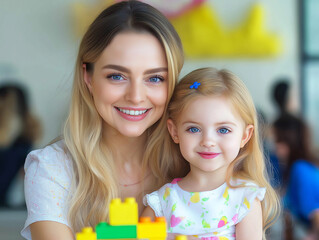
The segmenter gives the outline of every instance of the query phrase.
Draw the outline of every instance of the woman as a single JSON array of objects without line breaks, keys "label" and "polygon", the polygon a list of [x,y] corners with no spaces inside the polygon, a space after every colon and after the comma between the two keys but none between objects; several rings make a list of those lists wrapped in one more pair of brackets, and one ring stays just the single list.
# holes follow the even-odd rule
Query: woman
[{"label": "woman", "polygon": [[48,239],[73,239],[75,233],[85,226],[94,226],[101,221],[107,220],[109,202],[113,197],[135,197],[139,205],[139,212],[143,211],[142,196],[172,178],[172,174],[183,175],[184,167],[175,162],[167,147],[165,140],[166,132],[166,108],[177,81],[178,76],[183,64],[183,53],[180,40],[175,30],[166,18],[154,8],[144,3],[136,1],[125,1],[111,6],[103,11],[93,22],[82,39],[76,64],[70,111],[64,130],[64,139],[43,149],[30,153],[25,163],[26,175],[26,198],[28,209],[28,217],[22,235],[28,239]]}]

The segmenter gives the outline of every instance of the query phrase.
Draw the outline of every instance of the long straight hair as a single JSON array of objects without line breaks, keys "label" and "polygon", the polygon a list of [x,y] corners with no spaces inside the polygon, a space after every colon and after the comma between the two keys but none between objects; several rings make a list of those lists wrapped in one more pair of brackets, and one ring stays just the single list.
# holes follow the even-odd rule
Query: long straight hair
[{"label": "long straight hair", "polygon": [[[92,23],[85,34],[80,45],[75,70],[70,111],[64,129],[64,135],[66,146],[72,157],[74,169],[74,177],[70,197],[70,208],[68,216],[73,231],[80,231],[82,227],[87,226],[94,227],[97,223],[108,219],[108,205],[111,199],[119,196],[119,190],[111,148],[102,143],[103,121],[96,110],[92,98],[84,81],[82,64],[87,64],[87,71],[93,71],[95,62],[103,51],[117,34],[125,31],[142,32],[148,32],[157,38],[162,45],[165,52],[168,65],[168,102],[176,85],[179,73],[183,65],[183,51],[180,39],[170,22],[158,11],[149,5],[136,1],[124,1],[113,5],[104,10]],[[143,166],[149,166],[153,173],[158,179],[158,184],[168,180],[167,174],[172,171],[179,162],[175,163],[172,157],[163,152],[167,116],[165,108],[163,117],[156,123],[148,129],[148,135],[143,162]]]},{"label": "long straight hair", "polygon": [[[223,96],[230,100],[234,110],[238,112],[239,116],[242,118],[246,125],[254,125],[254,130],[250,139],[240,151],[237,157],[230,165],[227,170],[226,181],[229,187],[233,187],[230,182],[231,178],[237,178],[251,181],[255,183],[259,186],[267,189],[264,200],[261,202],[263,215],[263,234],[265,239],[265,230],[277,219],[280,207],[279,199],[275,191],[271,186],[269,182],[265,161],[259,136],[257,114],[252,98],[248,90],[242,81],[232,73],[226,70],[217,70],[213,68],[203,68],[194,71],[185,76],[180,82],[176,88],[168,108],[169,116],[176,124],[180,115],[187,107],[190,102],[195,98],[201,96]],[[196,81],[202,84],[196,89],[190,89],[190,86]],[[172,148],[176,148],[176,144],[171,140]]]}]

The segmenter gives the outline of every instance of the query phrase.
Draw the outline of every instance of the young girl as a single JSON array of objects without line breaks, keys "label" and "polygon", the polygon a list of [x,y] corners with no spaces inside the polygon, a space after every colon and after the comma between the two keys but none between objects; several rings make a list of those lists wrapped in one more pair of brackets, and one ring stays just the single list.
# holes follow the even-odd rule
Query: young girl
[{"label": "young girl", "polygon": [[148,207],[143,211],[143,216],[165,216],[168,222],[168,232],[189,235],[195,235],[202,239],[218,240],[243,239],[260,239],[265,238],[265,229],[269,227],[276,217],[279,207],[277,195],[270,185],[267,178],[263,154],[259,140],[256,110],[251,97],[243,82],[229,71],[210,68],[204,68],[193,71],[183,78],[176,88],[168,109],[169,110],[168,129],[174,145],[178,144],[182,157],[190,164],[190,172],[183,178],[175,179],[158,190],[144,197],[144,203]]}]

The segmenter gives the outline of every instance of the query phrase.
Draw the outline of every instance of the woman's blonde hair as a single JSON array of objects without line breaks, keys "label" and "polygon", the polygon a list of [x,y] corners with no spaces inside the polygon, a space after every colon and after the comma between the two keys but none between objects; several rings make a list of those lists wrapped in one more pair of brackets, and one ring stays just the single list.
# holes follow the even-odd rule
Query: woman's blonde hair
[{"label": "woman's blonde hair", "polygon": [[[136,1],[124,1],[113,5],[104,10],[92,23],[85,34],[80,45],[75,71],[70,110],[64,129],[64,135],[66,146],[72,157],[74,169],[74,179],[70,199],[69,220],[74,231],[78,231],[85,226],[94,226],[101,221],[106,221],[108,217],[108,205],[111,199],[119,196],[119,188],[115,173],[112,149],[102,144],[102,120],[97,111],[83,77],[83,64],[86,64],[89,74],[93,71],[95,62],[103,51],[117,34],[124,31],[147,32],[156,37],[162,45],[166,55],[168,66],[168,95],[167,104],[171,97],[184,61],[183,51],[180,39],[170,22],[156,9],[144,3]],[[158,179],[159,185],[167,180],[179,163],[163,151],[167,116],[166,111],[167,103],[163,117],[147,130],[148,135],[143,162],[143,166],[149,166],[152,172]]]},{"label": "woman's blonde hair", "polygon": [[[237,178],[252,181],[259,186],[267,189],[264,200],[261,202],[263,215],[264,238],[266,229],[277,219],[280,207],[278,196],[272,187],[269,182],[265,159],[263,153],[259,135],[258,126],[257,113],[251,95],[243,82],[236,76],[232,73],[226,70],[219,70],[212,68],[203,68],[193,71],[184,77],[177,86],[168,108],[169,116],[176,124],[180,115],[187,107],[190,102],[195,98],[201,96],[223,96],[230,100],[234,109],[241,117],[244,121],[246,125],[254,125],[254,130],[252,136],[245,146],[241,149],[237,157],[230,165],[227,172],[226,181],[229,186],[232,187],[230,183],[231,178]],[[196,89],[190,87],[196,80],[201,85]],[[176,144],[171,140],[172,147],[176,149]]]}]

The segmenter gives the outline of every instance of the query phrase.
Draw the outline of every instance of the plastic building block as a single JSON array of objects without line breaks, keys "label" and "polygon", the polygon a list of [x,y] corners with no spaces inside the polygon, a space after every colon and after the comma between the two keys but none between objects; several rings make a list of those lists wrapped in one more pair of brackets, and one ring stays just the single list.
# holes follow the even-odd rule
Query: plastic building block
[{"label": "plastic building block", "polygon": [[136,238],[137,236],[137,226],[135,225],[120,225],[112,226],[105,222],[100,222],[96,227],[97,240],[98,239],[121,239]]},{"label": "plastic building block", "polygon": [[116,198],[111,201],[109,208],[109,224],[113,226],[120,225],[137,225],[138,221],[138,206],[135,199],[135,198],[130,197],[132,198],[127,198],[126,197],[125,202],[122,203],[120,198]]},{"label": "plastic building block", "polygon": [[97,235],[96,234],[91,227],[86,227],[82,229],[82,232],[78,233],[76,233],[76,240],[95,240],[97,239]]},{"label": "plastic building block", "polygon": [[187,240],[187,236],[185,235],[177,235],[176,237],[175,235],[175,240]]},{"label": "plastic building block", "polygon": [[164,217],[156,217],[154,222],[153,223],[149,217],[141,217],[139,222],[137,225],[137,238],[140,239],[159,240],[165,240],[167,236],[166,227],[167,229],[166,222],[166,221]]}]

